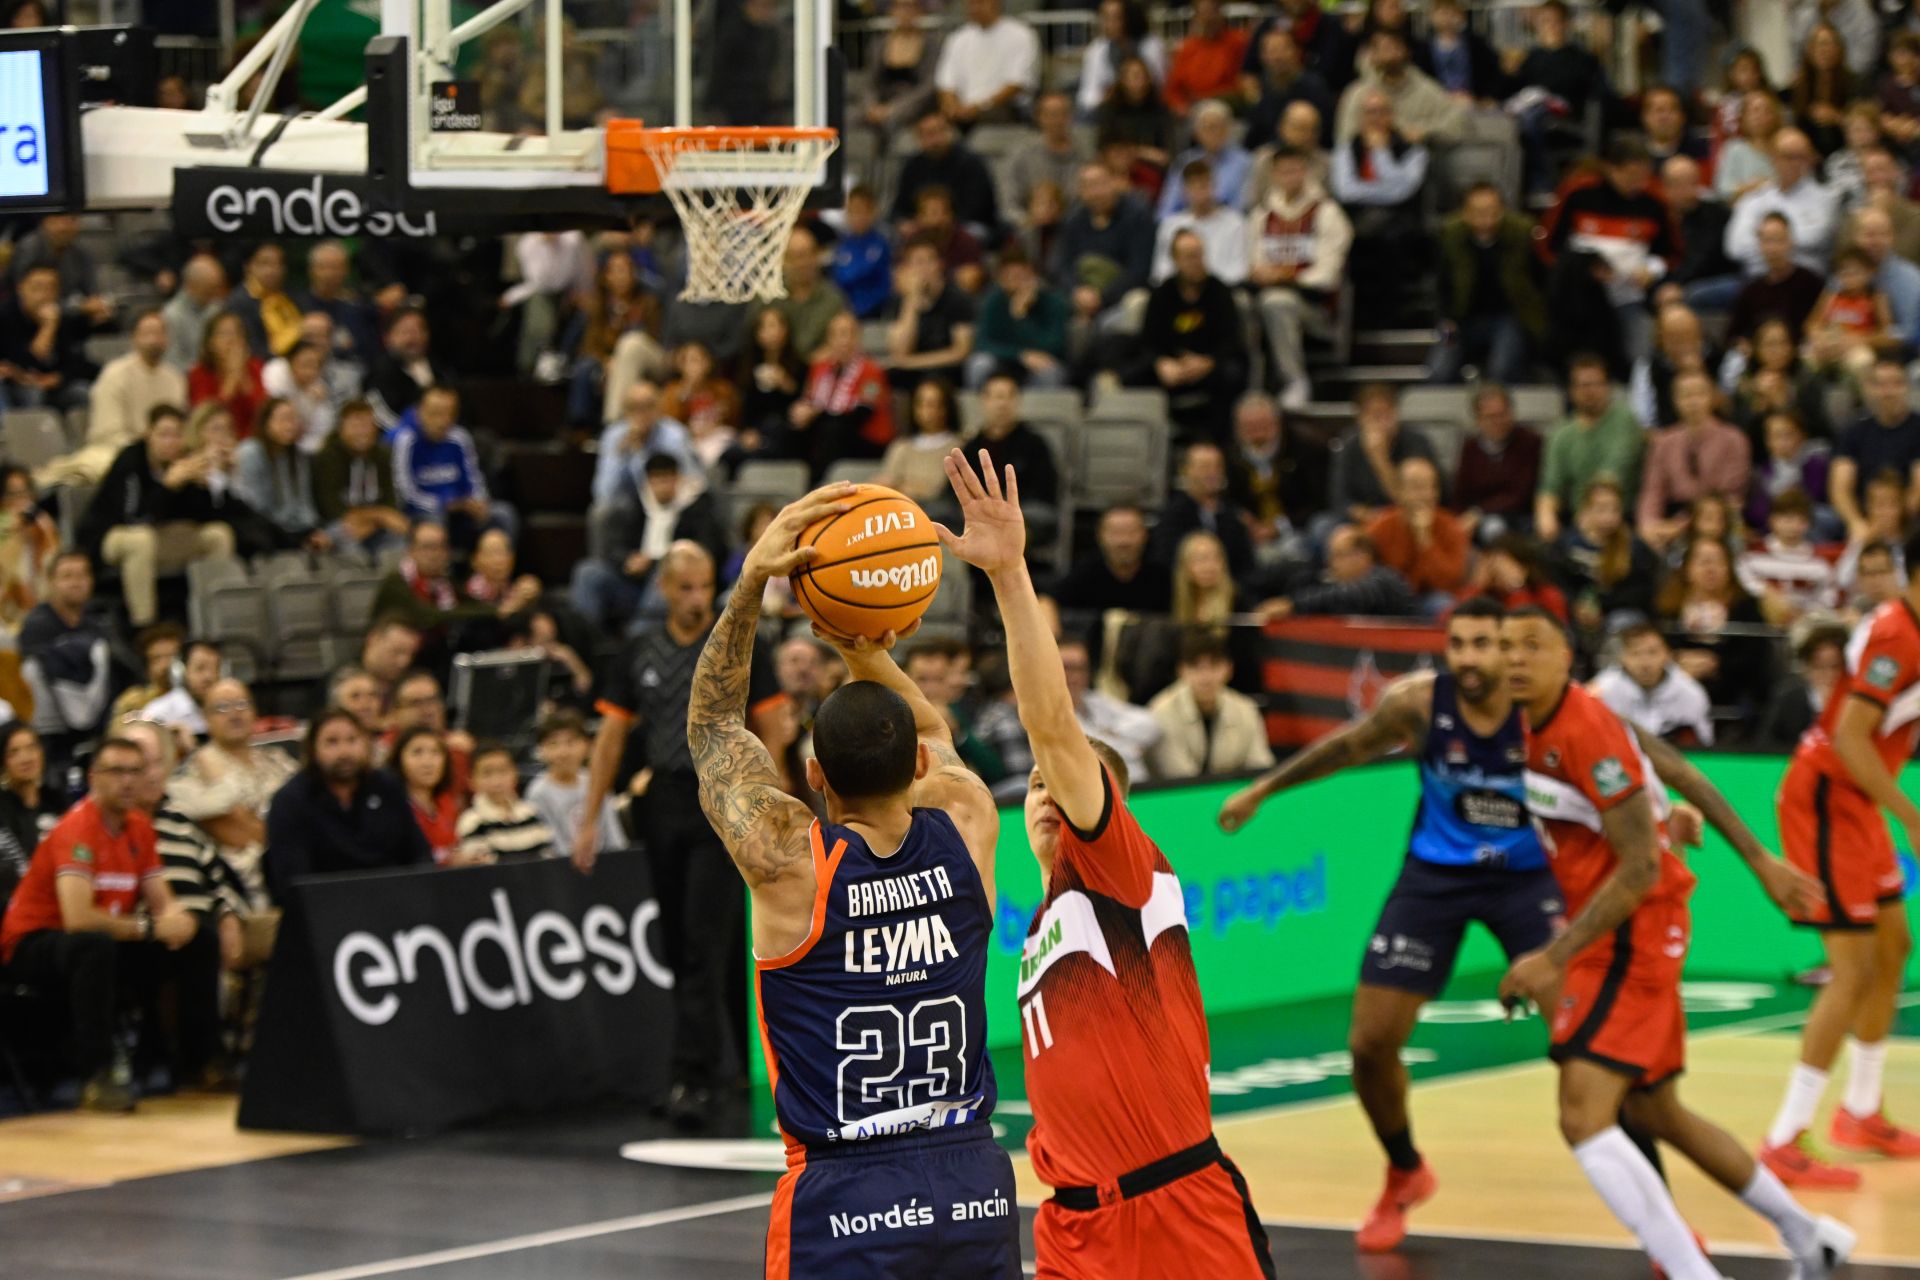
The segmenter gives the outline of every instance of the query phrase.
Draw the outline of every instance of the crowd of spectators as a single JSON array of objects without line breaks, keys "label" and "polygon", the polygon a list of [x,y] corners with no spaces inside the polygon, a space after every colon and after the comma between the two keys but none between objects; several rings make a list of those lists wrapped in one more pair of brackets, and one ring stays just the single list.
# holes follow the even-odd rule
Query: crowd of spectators
[{"label": "crowd of spectators", "polygon": [[[749,307],[682,300],[667,228],[527,233],[502,244],[145,243],[118,264],[141,287],[115,295],[79,219],[61,214],[11,229],[0,297],[0,405],[86,411],[70,453],[0,473],[0,692],[13,721],[0,735],[0,963],[69,1003],[84,1103],[123,1110],[162,1067],[175,1085],[221,1082],[246,1046],[239,976],[271,954],[277,911],[298,876],[385,866],[448,866],[648,848],[676,970],[675,1115],[693,1125],[739,1064],[723,1010],[738,924],[711,904],[739,900],[696,804],[682,726],[691,667],[747,546],[774,512],[731,492],[749,462],[800,462],[814,480],[851,461],[952,521],[942,459],[956,444],[1017,469],[1032,529],[1059,529],[1070,464],[1028,406],[1041,392],[1099,398],[1127,385],[1163,392],[1170,457],[1164,504],[1106,503],[1047,579],[1076,713],[1145,779],[1174,780],[1268,766],[1257,624],[1343,614],[1431,621],[1475,593],[1563,616],[1602,697],[1649,728],[1688,743],[1789,747],[1832,689],[1848,624],[1901,590],[1903,532],[1920,509],[1920,428],[1908,365],[1920,340],[1920,19],[1858,23],[1862,0],[1796,1],[1798,77],[1777,87],[1745,50],[1708,74],[1709,28],[1669,15],[1663,83],[1622,96],[1563,5],[1545,0],[1520,47],[1490,46],[1456,0],[1375,0],[1351,20],[1290,0],[1247,31],[1201,0],[1183,37],[1163,41],[1131,0],[1105,0],[1075,78],[1050,67],[1031,25],[980,0],[943,36],[900,0],[851,94],[851,127],[878,135],[885,164],[854,174],[843,211],[807,217],[785,245],[784,295]],[[188,634],[178,579],[193,564],[293,554],[383,570],[355,661],[272,702],[301,721],[298,756],[258,740],[260,704],[217,643]],[[475,378],[550,385],[548,443],[593,455],[585,551],[562,581],[519,571],[526,520],[468,422]],[[988,615],[908,643],[906,671],[951,718],[961,754],[1004,799],[1022,793],[1032,760]],[[846,673],[780,582],[770,583],[751,724],[800,796],[812,713]],[[455,654],[526,645],[545,651],[553,677],[537,732],[521,755],[451,724],[444,690]],[[1317,351],[1408,322],[1433,330],[1424,381],[1462,388],[1453,416],[1412,415],[1401,384],[1355,377]],[[500,43],[484,71],[496,123],[525,96]],[[1513,387],[1561,385],[1565,409],[1521,420]],[[156,1031],[130,1059],[113,1018],[132,1001]],[[973,148],[986,128],[1027,130],[1004,156]],[[1506,157],[1517,184],[1469,167],[1475,146]]]}]

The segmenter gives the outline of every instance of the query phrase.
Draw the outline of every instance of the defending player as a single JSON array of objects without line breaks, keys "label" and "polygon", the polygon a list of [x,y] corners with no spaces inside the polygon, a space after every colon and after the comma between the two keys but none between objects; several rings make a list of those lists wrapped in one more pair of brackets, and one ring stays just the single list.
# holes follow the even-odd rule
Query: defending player
[{"label": "defending player", "polygon": [[1423,1005],[1445,989],[1468,923],[1478,921],[1498,938],[1511,959],[1547,945],[1563,918],[1561,894],[1525,805],[1526,723],[1507,689],[1498,639],[1504,608],[1480,597],[1462,603],[1447,621],[1445,673],[1417,673],[1396,681],[1368,715],[1319,739],[1223,802],[1218,821],[1228,834],[1240,830],[1269,796],[1403,749],[1417,749],[1422,792],[1402,872],[1385,904],[1362,961],[1349,1030],[1355,1092],[1389,1160],[1385,1188],[1357,1234],[1358,1247],[1369,1252],[1395,1249],[1406,1236],[1406,1212],[1435,1193],[1437,1181],[1411,1139],[1407,1071],[1400,1058]]},{"label": "defending player", "polygon": [[1021,1276],[1012,1166],[987,1124],[997,1095],[985,1048],[985,968],[991,937],[997,811],[985,786],[959,762],[943,719],[882,650],[868,643],[844,648],[853,679],[824,702],[816,715],[807,782],[826,797],[827,822],[780,789],[773,760],[744,723],[749,665],[763,588],[811,558],[813,548],[794,549],[798,533],[814,520],[843,509],[850,484],[825,487],[784,509],[749,553],[732,596],[700,656],[691,693],[688,732],[703,808],[750,888],[763,1042],[789,1165],[776,1190],[766,1252],[767,1280]]},{"label": "defending player", "polygon": [[[1807,1137],[1843,1037],[1852,1036],[1851,1076],[1827,1134],[1834,1147],[1898,1158],[1920,1158],[1920,1133],[1897,1128],[1884,1115],[1882,1087],[1887,1042],[1912,947],[1901,877],[1883,809],[1902,825],[1912,848],[1920,849],[1920,810],[1898,785],[1899,772],[1913,755],[1920,722],[1920,576],[1916,573],[1902,598],[1888,602],[1859,624],[1846,646],[1845,670],[1816,725],[1801,738],[1776,800],[1785,854],[1794,864],[1819,877],[1824,892],[1796,921],[1819,930],[1833,976],[1816,998],[1802,1034],[1801,1054],[1760,1156],[1787,1185],[1850,1189],[1859,1186],[1860,1170],[1824,1162],[1810,1152]],[[1920,554],[1920,531],[1907,540],[1908,555]]]},{"label": "defending player", "polygon": [[1686,1108],[1679,1099],[1676,1080],[1684,1065],[1685,1023],[1678,984],[1688,945],[1693,875],[1668,846],[1662,818],[1666,803],[1645,755],[1621,720],[1571,678],[1572,649],[1558,621],[1532,606],[1509,614],[1500,636],[1510,687],[1530,721],[1529,806],[1543,823],[1553,868],[1571,911],[1570,924],[1552,943],[1515,961],[1500,985],[1502,999],[1527,999],[1552,1013],[1552,1056],[1560,1065],[1561,1130],[1595,1190],[1672,1280],[1719,1280],[1719,1274],[1683,1220],[1663,1180],[1618,1125],[1623,1106],[1634,1124],[1671,1146],[1773,1223],[1795,1263],[1795,1280],[1819,1280],[1830,1275],[1853,1249],[1854,1233],[1830,1218],[1815,1219],[1729,1134]]},{"label": "defending player", "polygon": [[1274,1276],[1267,1239],[1240,1175],[1212,1135],[1207,1077],[1209,1036],[1187,934],[1183,893],[1169,863],[1126,808],[1127,770],[1111,747],[1089,740],[1075,719],[1060,657],[1024,563],[1025,532],[1015,475],[1007,468],[1004,489],[985,450],[978,475],[956,449],[945,464],[965,519],[964,537],[940,528],[942,542],[991,580],[1006,633],[1013,685],[1036,760],[1025,805],[1027,836],[1041,868],[1046,891],[1025,942],[1018,995],[1026,1050],[1026,1083],[1035,1123],[1027,1141],[1036,1174],[1056,1192],[1040,1209],[1034,1225],[1039,1277],[1162,1280],[1168,1277],[1244,1280]]}]

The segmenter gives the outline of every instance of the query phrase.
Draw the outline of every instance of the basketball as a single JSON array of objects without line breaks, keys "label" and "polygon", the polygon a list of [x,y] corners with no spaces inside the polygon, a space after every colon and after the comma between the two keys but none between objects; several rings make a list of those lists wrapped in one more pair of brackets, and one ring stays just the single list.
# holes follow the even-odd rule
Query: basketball
[{"label": "basketball", "polygon": [[837,635],[879,638],[889,631],[903,631],[923,615],[939,589],[942,567],[941,548],[931,521],[917,503],[888,487],[861,483],[850,497],[849,510],[817,521],[802,532],[797,545],[818,547],[818,556],[793,575],[796,597],[808,615],[824,629]]}]

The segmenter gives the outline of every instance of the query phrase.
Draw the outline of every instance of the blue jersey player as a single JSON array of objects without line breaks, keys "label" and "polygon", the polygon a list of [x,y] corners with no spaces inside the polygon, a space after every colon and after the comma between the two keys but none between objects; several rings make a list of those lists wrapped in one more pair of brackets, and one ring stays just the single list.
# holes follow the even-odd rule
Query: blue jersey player
[{"label": "blue jersey player", "polygon": [[1001,1279],[1021,1276],[1013,1166],[990,1132],[996,1085],[986,1053],[985,968],[991,939],[997,810],[985,785],[960,762],[944,719],[886,653],[891,641],[837,641],[853,677],[817,711],[807,782],[826,798],[826,822],[781,789],[773,759],[745,726],[749,666],[764,585],[804,564],[814,549],[794,547],[798,534],[816,519],[844,508],[851,484],[819,490],[782,511],[752,550],[695,671],[687,727],[703,808],[749,886],[763,1042],[789,1165],[774,1198],[764,1266],[768,1280]]},{"label": "blue jersey player", "polygon": [[1507,690],[1498,644],[1502,607],[1483,597],[1462,602],[1447,622],[1446,672],[1410,674],[1391,686],[1371,713],[1311,744],[1225,801],[1220,826],[1238,831],[1268,796],[1401,749],[1417,751],[1422,790],[1403,870],[1382,911],[1362,963],[1350,1030],[1354,1089],[1389,1159],[1386,1188],[1357,1236],[1364,1251],[1392,1250],[1406,1236],[1405,1211],[1433,1195],[1437,1183],[1411,1140],[1407,1072],[1400,1059],[1423,1004],[1444,989],[1468,924],[1477,920],[1495,934],[1511,959],[1546,945],[1564,920],[1561,894],[1527,809],[1525,780],[1529,734],[1524,715]]}]

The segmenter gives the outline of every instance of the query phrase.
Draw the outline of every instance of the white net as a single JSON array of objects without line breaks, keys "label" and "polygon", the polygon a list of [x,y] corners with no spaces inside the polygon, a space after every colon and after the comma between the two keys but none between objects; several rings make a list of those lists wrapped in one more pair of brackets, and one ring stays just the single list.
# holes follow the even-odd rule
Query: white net
[{"label": "white net", "polygon": [[686,300],[737,303],[784,296],[783,259],[789,236],[810,191],[818,184],[838,140],[831,130],[791,131],[765,135],[738,135],[700,130],[658,130],[644,143],[681,223],[687,252],[687,282],[680,296]]}]

